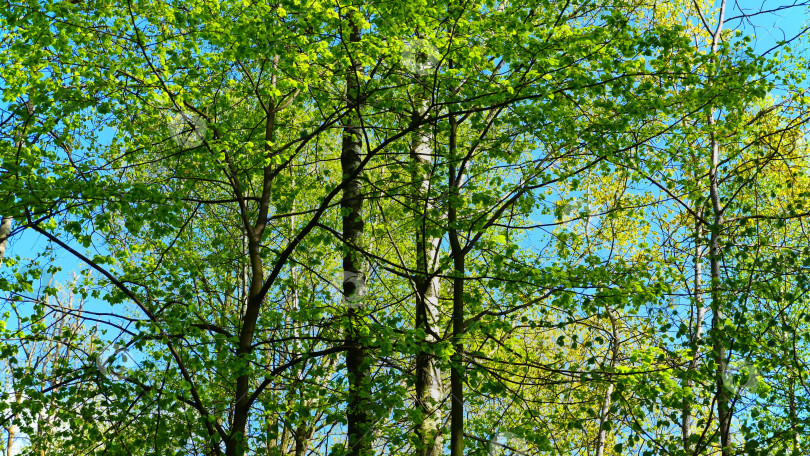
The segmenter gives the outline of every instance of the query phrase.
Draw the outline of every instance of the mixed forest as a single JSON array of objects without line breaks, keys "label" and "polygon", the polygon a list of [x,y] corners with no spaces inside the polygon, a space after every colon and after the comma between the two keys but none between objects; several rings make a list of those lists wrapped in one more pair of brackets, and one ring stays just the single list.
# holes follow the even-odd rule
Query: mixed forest
[{"label": "mixed forest", "polygon": [[[0,7],[0,451],[3,456],[306,456],[437,455],[706,456],[810,454],[810,172],[807,2],[704,0],[120,0],[2,0]],[[797,26],[773,28],[775,16]]]}]

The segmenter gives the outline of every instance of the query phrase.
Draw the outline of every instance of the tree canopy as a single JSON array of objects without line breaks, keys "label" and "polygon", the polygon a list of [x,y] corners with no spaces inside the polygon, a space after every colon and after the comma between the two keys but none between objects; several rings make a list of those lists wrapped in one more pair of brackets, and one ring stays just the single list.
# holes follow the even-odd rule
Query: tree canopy
[{"label": "tree canopy", "polygon": [[805,367],[810,360],[808,177],[807,29],[803,25],[764,46],[751,31],[776,14],[801,22],[807,3],[767,3],[759,9],[720,0],[644,2],[638,0],[368,1],[205,1],[7,0],[0,13],[0,309],[0,426],[4,455],[349,456],[390,455],[804,455],[809,453],[810,398]]}]

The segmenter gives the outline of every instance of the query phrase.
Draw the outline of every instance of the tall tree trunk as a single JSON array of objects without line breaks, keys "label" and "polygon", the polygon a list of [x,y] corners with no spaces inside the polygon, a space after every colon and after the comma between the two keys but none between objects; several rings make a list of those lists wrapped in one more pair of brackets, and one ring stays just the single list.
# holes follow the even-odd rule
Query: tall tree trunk
[{"label": "tall tree trunk", "polygon": [[795,371],[791,370],[791,374],[789,378],[789,415],[792,438],[791,441],[791,456],[799,456],[800,435],[797,429],[798,418],[797,414],[796,395],[796,386]]},{"label": "tall tree trunk", "polygon": [[313,435],[314,429],[307,424],[303,423],[296,428],[294,435],[295,439],[295,448],[294,452],[295,456],[305,456],[306,452],[309,447],[310,441]]},{"label": "tall tree trunk", "polygon": [[13,444],[16,437],[17,429],[18,429],[16,424],[11,424],[7,430],[8,434],[6,452],[6,456],[13,456],[12,449]]},{"label": "tall tree trunk", "polygon": [[[266,107],[265,131],[264,138],[265,142],[264,151],[267,164],[263,167],[262,186],[255,223],[251,221],[236,169],[231,165],[229,179],[239,202],[241,218],[247,238],[247,249],[250,272],[247,303],[244,308],[236,351],[236,356],[244,360],[251,351],[258,320],[264,299],[264,269],[261,248],[262,237],[267,224],[272,184],[274,176],[274,168],[269,159],[274,153],[271,146],[274,138],[277,110],[277,103],[271,98]],[[250,374],[244,373],[237,378],[234,399],[230,433],[226,441],[226,456],[241,456],[247,451],[246,434],[251,404],[250,397]],[[275,76],[271,81],[271,85],[276,86]],[[274,56],[274,66],[278,61],[278,56]]]},{"label": "tall tree trunk", "polygon": [[[262,301],[259,297],[263,283],[263,262],[260,255],[260,245],[261,233],[251,228],[251,235],[248,243],[249,255],[251,266],[251,282],[248,302],[236,353],[239,357],[247,355],[250,351]],[[241,456],[246,450],[245,434],[249,416],[249,395],[250,385],[249,374],[245,373],[238,376],[236,384],[236,394],[234,400],[234,409],[230,436],[226,444],[226,456]]]},{"label": "tall tree trunk", "polygon": [[273,416],[274,417],[268,416],[265,418],[266,434],[266,451],[269,455],[273,450],[277,448],[278,442],[278,419],[277,415]]},{"label": "tall tree trunk", "polygon": [[[371,441],[370,416],[368,410],[367,385],[370,375],[366,349],[362,341],[360,328],[363,324],[362,310],[350,305],[347,310],[348,314],[348,324],[345,334],[346,355],[345,359],[349,385],[349,394],[347,408],[347,428],[348,456],[363,456],[371,454]],[[363,260],[358,248],[361,244],[364,230],[362,181],[359,175],[345,183],[341,202],[342,226],[345,249],[343,259],[344,278],[349,274],[364,279]],[[361,89],[358,74],[361,70],[360,63],[354,59],[346,75],[346,95],[350,108],[343,131],[341,159],[342,175],[347,176],[355,172],[362,162],[362,129],[360,125],[360,93]],[[349,42],[358,43],[361,39],[361,33],[358,26],[349,20],[350,33]],[[357,281],[344,281],[343,292],[346,299],[356,293]]]},{"label": "tall tree trunk", "polygon": [[[718,409],[718,426],[721,442],[721,456],[731,456],[730,437],[731,411],[729,407],[730,399],[724,385],[724,377],[726,373],[726,353],[720,329],[722,322],[721,282],[720,263],[720,229],[723,224],[723,220],[719,198],[719,187],[717,174],[719,165],[719,142],[712,131],[711,138],[710,197],[713,209],[713,225],[711,229],[709,250],[712,306],[713,356],[716,368],[715,376],[716,398]],[[709,124],[712,128],[715,124],[713,114],[709,114]]]},{"label": "tall tree trunk", "polygon": [[[730,437],[732,413],[730,409],[730,399],[724,384],[724,377],[726,373],[726,352],[720,327],[722,323],[722,313],[723,307],[720,287],[721,283],[720,260],[721,238],[721,230],[724,223],[720,200],[719,181],[718,177],[720,145],[714,130],[716,124],[715,111],[712,107],[707,117],[709,132],[711,159],[709,173],[709,193],[712,210],[712,224],[709,228],[710,234],[709,256],[711,284],[710,288],[712,317],[712,353],[715,366],[715,395],[718,411],[718,428],[721,444],[721,456],[730,456],[732,452]],[[712,61],[717,64],[716,54],[722,32],[724,19],[726,2],[722,0],[718,16],[717,25],[712,37],[711,47]]]},{"label": "tall tree trunk", "polygon": [[462,354],[464,349],[462,337],[464,330],[464,314],[465,308],[463,295],[464,291],[465,257],[467,253],[463,251],[460,241],[457,228],[457,207],[459,203],[459,187],[464,171],[463,166],[457,173],[455,165],[457,158],[456,153],[457,125],[455,115],[451,115],[449,120],[450,124],[449,153],[451,160],[451,165],[449,169],[449,180],[450,196],[448,206],[449,239],[454,266],[453,287],[453,297],[452,332],[454,353],[452,357],[451,381],[451,456],[463,456],[464,442],[464,391],[463,387],[464,367]]},{"label": "tall tree trunk", "polygon": [[[607,431],[605,427],[609,414],[611,403],[611,397],[614,387],[613,383],[609,381],[601,407],[600,412],[599,429],[597,439],[596,452],[596,456],[603,456],[606,442]],[[610,309],[606,307],[606,312],[610,320],[612,331],[612,338],[611,342],[612,348],[610,364],[611,368],[615,368],[618,361],[618,357],[620,345],[617,320]]]},{"label": "tall tree trunk", "polygon": [[[413,204],[417,221],[415,242],[416,256],[416,316],[415,327],[424,330],[425,336],[416,358],[416,383],[415,387],[416,405],[423,414],[416,424],[417,448],[416,455],[421,456],[437,456],[443,453],[443,442],[441,430],[441,420],[438,409],[443,393],[441,373],[430,347],[437,342],[439,303],[440,281],[436,273],[438,262],[440,238],[432,233],[437,227],[429,220],[436,216],[430,194],[433,158],[431,125],[420,127],[415,133],[411,146],[411,157],[414,169],[413,180]],[[421,103],[419,102],[416,122],[429,115],[430,105],[427,95],[423,91]]]},{"label": "tall tree trunk", "polygon": [[[713,313],[712,322],[713,336],[713,352],[716,369],[715,376],[716,396],[718,407],[718,425],[721,441],[722,456],[730,456],[732,453],[730,445],[730,434],[731,412],[729,405],[730,399],[724,385],[724,378],[727,366],[725,361],[726,353],[719,328],[722,323],[721,312],[722,307],[719,287],[720,283],[720,273],[719,258],[720,252],[719,227],[722,222],[721,216],[718,212],[715,217],[715,226],[711,235],[710,252],[712,309]],[[712,191],[714,201],[716,192]],[[712,179],[716,182],[716,176]]]},{"label": "tall tree trunk", "polygon": [[[702,265],[704,249],[701,243],[703,232],[702,222],[696,219],[695,255],[694,278],[694,297],[697,308],[696,320],[693,327],[693,332],[690,339],[691,345],[694,352],[689,364],[688,370],[690,374],[696,371],[700,356],[700,352],[698,344],[702,337],[703,327],[703,323],[707,309],[703,304],[702,287]],[[688,454],[692,452],[692,447],[690,440],[692,433],[691,429],[692,423],[692,403],[685,398],[682,413],[682,436],[684,451]],[[687,379],[686,382],[687,387],[691,388],[694,383],[691,379]],[[698,216],[702,218],[702,211],[698,210]]]},{"label": "tall tree trunk", "polygon": [[[13,218],[9,216],[3,216],[0,220],[0,266],[2,266],[6,251],[11,230],[11,226],[13,222]],[[26,110],[28,115],[23,125],[22,131],[19,132],[15,145],[16,149],[21,149],[25,140],[25,131],[28,124],[30,122],[34,112],[34,106],[32,100],[33,93],[29,93],[29,99],[25,102]]]}]

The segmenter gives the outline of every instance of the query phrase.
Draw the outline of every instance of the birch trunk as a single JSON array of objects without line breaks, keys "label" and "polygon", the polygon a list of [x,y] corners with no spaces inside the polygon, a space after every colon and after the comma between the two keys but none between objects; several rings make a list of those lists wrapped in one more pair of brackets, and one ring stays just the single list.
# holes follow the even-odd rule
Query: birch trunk
[{"label": "birch trunk", "polygon": [[[349,456],[365,456],[371,454],[371,441],[370,416],[368,412],[367,384],[370,375],[366,349],[361,339],[362,313],[360,308],[348,307],[348,324],[345,335],[346,354],[345,359],[349,385],[349,394],[347,408],[347,439]],[[363,261],[358,248],[362,242],[364,229],[362,181],[359,175],[345,183],[341,202],[342,226],[344,242],[343,267],[344,273],[350,273],[363,278]],[[361,166],[363,133],[360,124],[360,93],[361,89],[358,74],[361,70],[359,63],[354,59],[346,75],[346,95],[350,111],[346,118],[342,139],[341,162],[343,176],[353,174]],[[358,43],[362,39],[359,27],[350,20],[350,43]],[[356,282],[350,281],[343,284],[344,295],[347,299],[355,293]]]},{"label": "birch trunk", "polygon": [[[694,280],[694,292],[695,304],[697,307],[697,314],[694,326],[694,331],[691,336],[691,342],[694,352],[689,364],[689,372],[695,372],[700,358],[700,352],[698,343],[702,337],[703,327],[703,322],[707,309],[703,304],[702,287],[702,264],[704,252],[704,248],[699,244],[703,234],[702,223],[696,219],[696,234]],[[690,440],[692,433],[691,429],[692,423],[692,405],[689,400],[685,400],[682,413],[682,436],[684,451],[688,454],[692,452],[692,447]],[[691,379],[687,379],[686,384],[690,389],[694,383]],[[698,211],[698,215],[702,218],[702,211]]]},{"label": "birch trunk", "polygon": [[0,220],[0,266],[2,266],[11,230],[11,227],[13,219],[10,217],[2,217],[2,220]]},{"label": "birch trunk", "polygon": [[[614,387],[611,381],[607,387],[601,407],[600,411],[599,430],[597,438],[596,456],[603,456],[607,434],[605,427],[609,414],[611,402],[611,397]],[[611,368],[615,368],[618,361],[619,347],[620,343],[617,322],[616,318],[609,308],[605,309],[611,323],[612,335],[612,351],[610,364]]]},{"label": "birch trunk", "polygon": [[[720,283],[721,279],[720,266],[720,231],[724,222],[719,197],[719,183],[718,176],[720,144],[713,130],[716,123],[714,116],[714,109],[711,109],[707,119],[710,130],[711,164],[709,172],[710,186],[710,194],[713,216],[710,239],[709,257],[710,265],[712,312],[712,329],[717,330],[722,323],[721,315],[723,306],[721,300]],[[724,385],[724,376],[726,372],[726,351],[720,334],[716,330],[713,339],[713,352],[716,369],[715,377],[716,397],[718,408],[718,430],[720,435],[722,456],[730,456],[732,452],[730,436],[732,412],[729,407],[730,399]],[[723,0],[720,9],[717,26],[712,38],[711,53],[716,54],[723,25],[725,9],[725,0]]]},{"label": "birch trunk", "polygon": [[[415,133],[411,148],[411,157],[415,170],[413,178],[414,190],[413,204],[416,210],[416,237],[415,241],[417,274],[415,281],[416,289],[416,328],[425,330],[426,335],[416,359],[416,405],[423,414],[416,427],[418,456],[437,456],[442,454],[443,444],[441,429],[441,419],[438,407],[443,395],[441,373],[429,347],[437,342],[436,335],[439,331],[438,323],[440,282],[436,274],[438,262],[440,238],[430,232],[436,228],[429,220],[433,217],[434,206],[430,197],[433,154],[430,128],[424,126]],[[429,101],[423,100],[419,110],[420,117],[429,115]]]}]

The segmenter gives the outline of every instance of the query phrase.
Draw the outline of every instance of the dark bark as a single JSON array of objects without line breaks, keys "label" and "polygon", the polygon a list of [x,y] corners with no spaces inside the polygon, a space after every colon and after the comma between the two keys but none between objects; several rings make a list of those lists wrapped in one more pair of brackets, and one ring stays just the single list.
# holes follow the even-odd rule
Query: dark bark
[{"label": "dark bark", "polygon": [[[231,170],[231,184],[239,202],[241,216],[247,239],[247,249],[250,272],[248,295],[241,326],[236,354],[237,358],[245,358],[251,351],[257,324],[264,298],[264,266],[261,254],[261,243],[267,221],[268,210],[270,203],[270,191],[275,171],[270,163],[263,168],[262,194],[258,202],[258,214],[253,224],[246,208],[247,204],[239,183],[235,170]],[[237,377],[231,426],[226,445],[226,456],[240,456],[246,452],[245,433],[253,400],[250,388],[250,375],[246,373]],[[265,138],[265,154],[269,157],[273,152],[270,147],[274,138],[275,123],[277,111],[275,102],[270,102],[266,109]]]},{"label": "dark bark", "polygon": [[453,305],[452,324],[453,346],[454,353],[451,360],[452,367],[451,372],[451,443],[450,448],[451,456],[463,456],[464,444],[464,390],[463,386],[464,370],[463,350],[464,315],[465,305],[464,301],[465,265],[466,253],[462,248],[457,228],[457,208],[460,196],[459,187],[464,171],[463,167],[458,173],[455,166],[457,145],[456,141],[457,125],[455,115],[449,118],[450,126],[449,151],[452,165],[449,170],[449,180],[450,195],[448,210],[449,239],[454,268],[453,285]]}]

